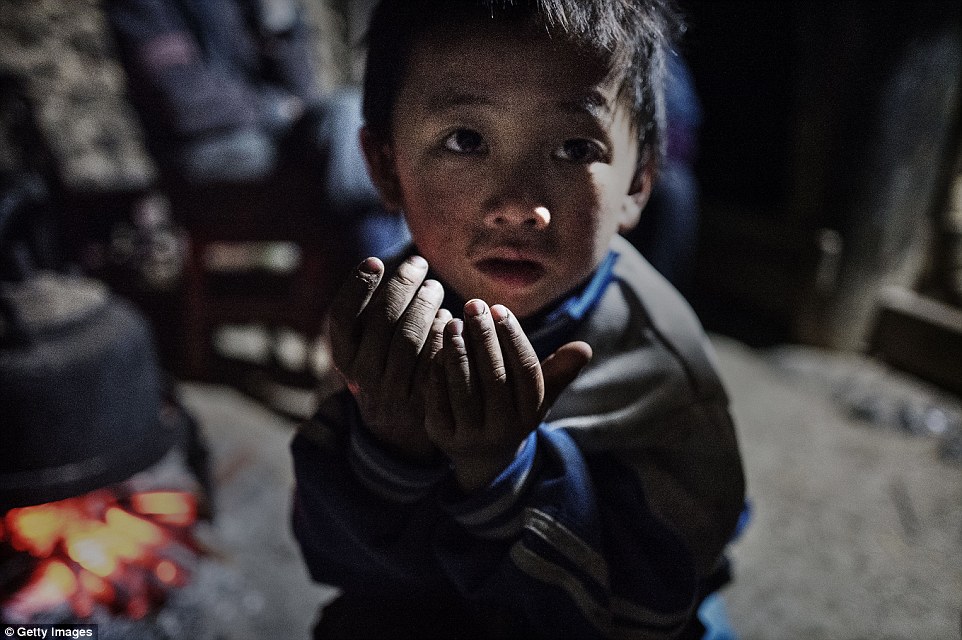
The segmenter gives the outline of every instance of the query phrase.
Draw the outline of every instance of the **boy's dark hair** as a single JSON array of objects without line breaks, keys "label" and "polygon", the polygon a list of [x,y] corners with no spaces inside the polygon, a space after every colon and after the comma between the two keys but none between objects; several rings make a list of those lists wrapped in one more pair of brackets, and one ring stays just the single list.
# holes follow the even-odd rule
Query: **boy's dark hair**
[{"label": "boy's dark hair", "polygon": [[381,0],[373,12],[367,36],[367,57],[364,84],[363,112],[366,125],[373,136],[386,140],[390,138],[392,113],[412,49],[419,39],[433,30],[472,21],[535,25],[550,35],[565,38],[581,49],[598,58],[620,82],[619,95],[631,109],[639,140],[639,166],[655,154],[656,159],[663,152],[665,119],[664,90],[666,63],[674,39],[682,30],[680,18],[670,0]]}]

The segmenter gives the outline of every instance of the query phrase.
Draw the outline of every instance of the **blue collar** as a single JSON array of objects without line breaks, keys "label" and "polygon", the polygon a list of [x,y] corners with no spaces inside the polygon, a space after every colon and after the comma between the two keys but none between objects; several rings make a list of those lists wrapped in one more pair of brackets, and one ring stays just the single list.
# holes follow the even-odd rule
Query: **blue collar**
[{"label": "blue collar", "polygon": [[522,324],[538,355],[542,360],[571,339],[576,328],[583,319],[600,300],[613,278],[613,270],[619,254],[611,249],[586,285],[571,294],[548,312],[525,320]]}]

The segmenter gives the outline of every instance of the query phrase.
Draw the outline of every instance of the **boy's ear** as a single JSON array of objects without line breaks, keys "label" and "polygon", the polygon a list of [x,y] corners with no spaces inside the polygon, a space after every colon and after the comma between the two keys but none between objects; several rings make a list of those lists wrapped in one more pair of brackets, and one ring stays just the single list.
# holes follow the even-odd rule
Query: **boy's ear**
[{"label": "boy's ear", "polygon": [[400,209],[402,204],[401,192],[395,168],[393,153],[390,143],[372,134],[365,125],[359,132],[360,143],[366,162],[369,175],[380,196],[385,207],[392,212]]},{"label": "boy's ear", "polygon": [[618,229],[619,233],[625,233],[631,230],[638,224],[641,213],[647,203],[651,193],[655,172],[655,164],[653,159],[649,157],[635,173],[629,190],[623,200],[618,221],[619,225]]}]

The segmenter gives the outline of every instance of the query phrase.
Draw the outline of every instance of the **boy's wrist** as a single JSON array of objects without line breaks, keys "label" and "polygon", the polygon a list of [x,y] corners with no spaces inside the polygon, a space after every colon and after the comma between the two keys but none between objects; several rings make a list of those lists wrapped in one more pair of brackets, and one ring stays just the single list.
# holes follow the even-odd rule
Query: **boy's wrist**
[{"label": "boy's wrist", "polygon": [[348,457],[350,465],[356,477],[372,491],[392,501],[405,503],[419,500],[450,472],[441,455],[436,456],[433,461],[415,462],[396,455],[387,449],[363,425],[355,425],[351,430],[350,445]]},{"label": "boy's wrist", "polygon": [[499,456],[488,456],[466,457],[459,459],[452,459],[452,469],[457,483],[462,492],[469,494],[489,486],[508,469],[526,443],[527,439],[514,450]]},{"label": "boy's wrist", "polygon": [[[416,465],[437,464],[442,458],[440,451],[427,436],[423,426],[423,417],[419,420],[402,411],[390,424],[383,419],[377,419],[364,409],[360,400],[354,395],[358,407],[361,427],[369,438],[393,457]],[[401,415],[405,416],[406,420],[401,420]]]},{"label": "boy's wrist", "polygon": [[454,520],[472,534],[485,539],[510,539],[516,536],[522,527],[526,498],[539,481],[537,435],[533,432],[523,443],[517,456],[494,478],[488,481],[481,487],[468,493],[458,484],[455,474],[451,473],[440,494],[442,506]]},{"label": "boy's wrist", "polygon": [[401,461],[420,466],[433,466],[439,464],[444,458],[439,449],[425,438],[423,442],[416,442],[410,438],[402,438],[392,439],[375,430],[365,427],[368,436],[373,441],[388,455]]},{"label": "boy's wrist", "polygon": [[454,475],[458,486],[464,494],[471,494],[490,485],[507,467],[510,463],[510,459],[502,464],[486,462],[473,462],[452,463]]}]

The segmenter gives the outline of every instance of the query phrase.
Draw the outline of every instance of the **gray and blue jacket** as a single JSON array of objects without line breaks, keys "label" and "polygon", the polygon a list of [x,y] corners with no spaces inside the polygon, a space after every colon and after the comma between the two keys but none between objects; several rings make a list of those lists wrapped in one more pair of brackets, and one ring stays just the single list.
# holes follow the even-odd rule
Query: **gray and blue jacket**
[{"label": "gray and blue jacket", "polygon": [[391,616],[412,635],[452,635],[454,628],[438,629],[438,624],[463,626],[458,637],[592,637],[667,638],[686,627],[736,525],[745,498],[743,473],[726,394],[716,374],[711,347],[693,313],[676,291],[622,238],[615,237],[606,260],[585,287],[525,329],[542,358],[568,340],[584,340],[592,346],[594,358],[556,402],[543,423],[526,440],[514,462],[486,488],[470,496],[459,492],[447,465],[419,467],[393,457],[368,435],[349,392],[331,395],[292,443],[296,481],[293,527],[313,579],[340,587],[355,606],[350,616]]}]

